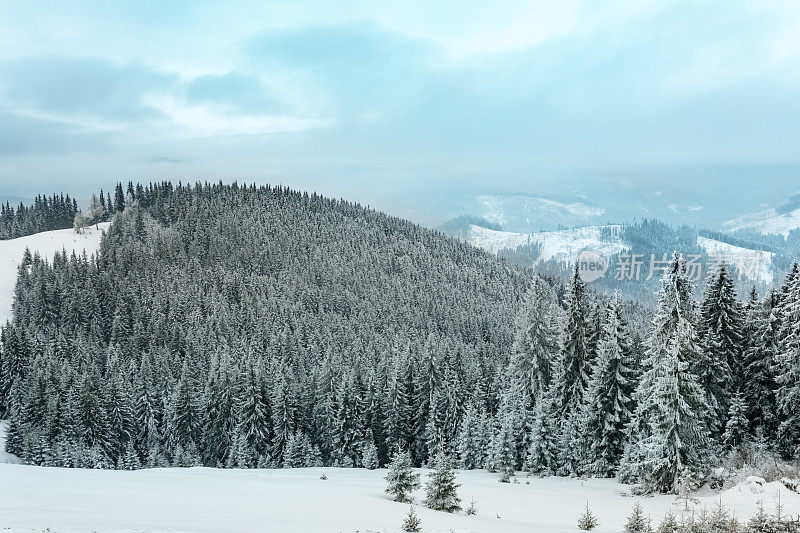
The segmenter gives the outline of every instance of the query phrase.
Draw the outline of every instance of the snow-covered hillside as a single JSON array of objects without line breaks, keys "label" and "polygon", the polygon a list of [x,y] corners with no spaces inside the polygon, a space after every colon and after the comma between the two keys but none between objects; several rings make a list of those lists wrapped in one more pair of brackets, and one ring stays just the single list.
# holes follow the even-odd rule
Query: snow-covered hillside
[{"label": "snow-covered hillside", "polygon": [[551,259],[558,261],[570,262],[575,261],[583,250],[591,250],[599,253],[606,257],[626,251],[628,247],[619,240],[605,241],[601,237],[604,230],[618,231],[622,226],[590,226],[567,230],[529,233],[518,233],[492,230],[474,225],[470,225],[468,237],[468,242],[491,253],[495,254],[504,249],[514,249],[523,245],[538,243],[542,249],[539,261],[547,261]]},{"label": "snow-covered hillside", "polygon": [[547,229],[554,229],[560,226],[568,227],[593,224],[597,224],[606,212],[603,208],[594,207],[578,202],[565,203],[539,197],[522,195],[501,196],[497,195],[479,195],[477,200],[481,210],[480,216],[491,222],[512,228],[536,230]]},{"label": "snow-covered hillside", "polygon": [[770,252],[748,249],[701,236],[698,236],[697,244],[703,247],[710,256],[717,256],[728,264],[734,265],[742,277],[748,280],[756,282],[763,282],[769,284],[773,283],[774,275],[772,261],[774,254]]},{"label": "snow-covered hillside", "polygon": [[770,209],[757,214],[743,215],[731,220],[723,224],[723,229],[728,232],[734,233],[734,232],[747,230],[765,235],[782,235],[785,239],[792,230],[800,228],[800,209],[781,214],[774,209]]},{"label": "snow-covered hillside", "polygon": [[30,249],[31,253],[37,252],[42,256],[52,257],[55,253],[65,249],[69,254],[73,251],[80,254],[85,250],[89,255],[99,247],[102,231],[107,228],[110,223],[102,223],[97,230],[94,226],[85,229],[84,233],[78,234],[72,229],[50,231],[10,240],[0,240],[0,324],[11,318],[11,310],[13,298],[14,285],[16,281],[18,267],[26,248]]}]

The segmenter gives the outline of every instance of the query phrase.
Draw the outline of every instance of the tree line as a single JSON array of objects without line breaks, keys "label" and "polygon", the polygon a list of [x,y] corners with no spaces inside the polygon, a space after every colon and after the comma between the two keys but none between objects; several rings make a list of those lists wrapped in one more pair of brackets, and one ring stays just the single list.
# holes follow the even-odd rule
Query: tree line
[{"label": "tree line", "polygon": [[724,264],[711,273],[698,303],[682,259],[676,254],[661,283],[657,306],[649,315],[618,296],[608,299],[587,289],[576,268],[568,285],[540,277],[434,231],[349,203],[281,188],[212,184],[188,186],[163,183],[127,187],[96,257],[58,255],[52,262],[27,253],[18,272],[13,320],[3,328],[0,345],[0,410],[10,418],[6,448],[32,464],[118,468],[198,464],[235,467],[382,466],[401,449],[415,466],[432,463],[441,452],[463,468],[488,468],[507,480],[516,472],[613,477],[669,492],[693,476],[702,476],[725,448],[756,444],[792,459],[800,453],[800,277],[796,266],[783,285],[760,298],[753,290],[742,304]]},{"label": "tree line", "polygon": [[60,195],[54,194],[51,196],[37,195],[32,205],[27,206],[21,202],[16,208],[8,202],[0,203],[0,240],[12,239],[50,230],[64,229],[72,227],[75,215],[78,211],[77,201],[68,195]]}]

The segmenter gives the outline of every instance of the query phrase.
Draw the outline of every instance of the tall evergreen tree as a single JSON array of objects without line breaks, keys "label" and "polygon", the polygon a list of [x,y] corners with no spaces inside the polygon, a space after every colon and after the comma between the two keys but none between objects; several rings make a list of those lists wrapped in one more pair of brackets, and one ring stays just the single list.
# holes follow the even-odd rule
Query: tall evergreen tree
[{"label": "tall evergreen tree", "polygon": [[779,351],[776,355],[775,378],[778,386],[776,395],[780,418],[777,436],[779,449],[784,456],[794,458],[800,457],[800,275],[796,263],[788,278],[780,302],[780,308],[783,319],[782,336],[783,340]]},{"label": "tall evergreen tree", "polygon": [[590,355],[587,343],[587,323],[588,323],[585,285],[580,276],[578,264],[576,263],[567,297],[567,306],[565,326],[562,335],[560,362],[561,370],[558,384],[560,408],[564,415],[577,412],[582,404],[587,390],[590,378]]},{"label": "tall evergreen tree", "polygon": [[742,363],[743,339],[743,330],[741,306],[737,298],[733,282],[725,264],[720,264],[709,273],[701,304],[698,334],[702,348],[700,356],[692,367],[706,393],[708,403],[712,410],[710,421],[715,432],[719,435],[724,430],[729,404],[728,398],[742,385],[744,370]]},{"label": "tall evergreen tree", "polygon": [[614,477],[624,451],[626,430],[634,408],[633,397],[635,390],[634,362],[630,344],[630,338],[627,321],[623,315],[621,298],[618,293],[608,305],[605,320],[599,342],[598,355],[584,406],[585,433],[590,444],[587,472],[593,475],[603,477]]},{"label": "tall evergreen tree", "polygon": [[746,308],[746,347],[743,358],[745,367],[743,385],[744,400],[747,407],[747,415],[750,427],[754,430],[759,428],[764,437],[770,441],[774,439],[778,425],[775,392],[778,388],[775,378],[775,359],[780,349],[780,340],[781,326],[777,304],[777,293],[770,290],[763,302],[759,302],[757,294],[753,288]]},{"label": "tall evergreen tree", "polygon": [[705,394],[692,370],[692,363],[698,359],[700,350],[694,325],[695,302],[692,298],[692,285],[686,274],[685,263],[676,252],[669,269],[664,275],[657,309],[652,322],[653,329],[647,349],[647,369],[638,386],[636,396],[638,401],[637,414],[633,423],[643,425],[643,429],[632,434],[637,440],[626,452],[628,464],[627,468],[641,476],[639,480],[662,492],[673,491],[677,475],[685,468],[695,470],[702,468],[708,437],[704,422],[709,408]]}]

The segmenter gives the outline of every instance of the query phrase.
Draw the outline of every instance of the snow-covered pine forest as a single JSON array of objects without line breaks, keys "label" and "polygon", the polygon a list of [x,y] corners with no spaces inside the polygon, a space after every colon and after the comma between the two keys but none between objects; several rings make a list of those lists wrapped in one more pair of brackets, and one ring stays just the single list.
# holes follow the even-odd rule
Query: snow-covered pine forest
[{"label": "snow-covered pine forest", "polygon": [[653,491],[672,492],[707,477],[730,449],[758,449],[792,461],[800,458],[800,271],[796,266],[781,286],[763,295],[735,285],[724,265],[711,272],[698,303],[681,257],[676,254],[662,284],[653,312],[617,297],[607,298],[588,290],[576,271],[568,285],[542,278],[444,235],[351,203],[280,188],[213,184],[180,187],[162,183],[128,187],[127,196],[114,195],[115,217],[95,257],[58,255],[52,262],[28,253],[19,268],[12,321],[3,327],[0,345],[0,418],[9,418],[6,449],[28,463],[49,466],[132,469],[161,466],[266,467],[384,467],[397,450],[407,451],[414,466],[433,465],[440,452],[462,469],[487,469],[508,480],[515,472],[617,478]]}]

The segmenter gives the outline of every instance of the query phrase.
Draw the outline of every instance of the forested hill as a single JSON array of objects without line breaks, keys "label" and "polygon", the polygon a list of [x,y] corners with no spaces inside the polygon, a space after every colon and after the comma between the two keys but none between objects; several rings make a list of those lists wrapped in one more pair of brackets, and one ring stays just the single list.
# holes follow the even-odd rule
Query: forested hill
[{"label": "forested hill", "polygon": [[[97,258],[58,257],[51,265],[35,257],[25,261],[18,281],[13,324],[4,330],[5,379],[0,382],[0,409],[24,402],[43,401],[25,433],[30,454],[41,436],[51,454],[75,455],[76,441],[94,454],[89,460],[117,465],[125,455],[153,464],[177,462],[183,452],[208,464],[281,464],[287,444],[297,439],[327,464],[360,463],[361,441],[377,442],[381,461],[385,461],[391,444],[414,446],[417,461],[426,457],[425,429],[430,400],[460,403],[440,412],[461,413],[465,400],[472,398],[494,411],[498,388],[492,385],[506,364],[514,334],[514,316],[530,278],[525,272],[472,247],[412,223],[352,204],[279,188],[212,185],[177,186],[165,183],[133,188],[102,243]],[[457,419],[435,421],[448,438],[454,435]],[[399,419],[392,422],[382,418],[391,411]],[[239,438],[240,456],[231,451]],[[70,420],[82,420],[80,430]]]}]

